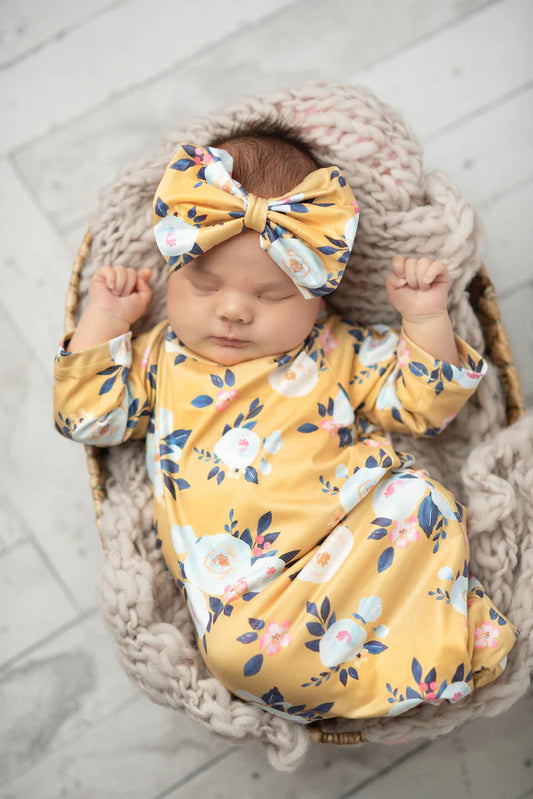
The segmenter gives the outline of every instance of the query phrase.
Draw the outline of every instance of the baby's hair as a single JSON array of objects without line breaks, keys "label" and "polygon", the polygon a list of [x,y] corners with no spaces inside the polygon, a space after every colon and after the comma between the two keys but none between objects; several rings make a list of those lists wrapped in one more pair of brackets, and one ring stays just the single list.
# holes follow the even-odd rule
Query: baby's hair
[{"label": "baby's hair", "polygon": [[280,196],[288,192],[304,179],[308,174],[321,166],[296,127],[283,123],[273,117],[261,121],[235,125],[229,133],[210,142],[210,146],[227,150],[234,160],[232,177],[244,186],[246,190],[260,197],[269,197]]}]

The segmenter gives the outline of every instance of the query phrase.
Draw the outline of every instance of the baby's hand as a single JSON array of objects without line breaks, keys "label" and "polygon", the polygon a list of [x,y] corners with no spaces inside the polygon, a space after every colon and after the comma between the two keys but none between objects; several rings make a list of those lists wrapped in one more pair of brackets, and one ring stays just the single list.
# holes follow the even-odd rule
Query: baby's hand
[{"label": "baby's hand", "polygon": [[100,267],[90,281],[89,290],[89,301],[90,305],[106,312],[129,325],[136,321],[145,311],[150,301],[152,294],[148,281],[151,274],[151,269],[142,269],[138,272],[134,269],[118,265]]},{"label": "baby's hand", "polygon": [[405,320],[411,322],[418,322],[442,316],[447,310],[447,299],[449,284],[449,274],[445,265],[440,261],[432,261],[428,258],[408,258],[398,255],[393,257],[391,262],[392,272],[386,277],[386,287],[388,299]]}]

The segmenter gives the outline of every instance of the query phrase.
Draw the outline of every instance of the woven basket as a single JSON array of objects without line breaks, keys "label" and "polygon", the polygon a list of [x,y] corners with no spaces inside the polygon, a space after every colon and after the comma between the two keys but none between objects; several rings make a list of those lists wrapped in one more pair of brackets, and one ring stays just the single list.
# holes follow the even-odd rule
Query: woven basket
[{"label": "woven basket", "polygon": [[[495,292],[481,259],[477,223],[474,212],[441,173],[423,174],[420,146],[397,113],[367,91],[342,84],[313,83],[293,91],[260,98],[243,98],[224,113],[192,122],[166,139],[152,160],[131,168],[103,197],[103,210],[93,223],[95,241],[87,231],[74,263],[66,302],[65,333],[75,329],[92,272],[103,263],[121,262],[138,268],[145,265],[153,269],[154,311],[134,327],[135,334],[163,318],[166,266],[154,247],[149,202],[163,168],[180,140],[208,144],[211,136],[227,132],[236,121],[274,115],[300,127],[312,150],[325,161],[338,164],[348,178],[360,203],[361,219],[353,255],[338,293],[337,312],[366,324],[370,321],[398,323],[392,314],[380,315],[386,303],[382,277],[393,253],[440,256],[449,264],[451,277],[450,312],[456,331],[489,359],[489,371],[478,392],[440,439],[429,456],[420,441],[404,443],[422,465],[453,490],[471,488],[474,501],[480,494],[473,468],[467,467],[462,479],[454,455],[458,440],[476,458],[478,452],[492,470],[512,471],[513,462],[530,463],[528,436],[533,439],[533,421],[511,441],[503,440],[506,461],[501,468],[497,452],[481,450],[516,426],[524,413],[524,404],[507,334],[501,320]],[[135,597],[122,599],[119,576],[123,558],[150,559],[142,573],[147,575],[149,602],[154,593],[175,604],[177,591],[169,579],[162,590],[160,572],[154,589],[149,583],[150,568],[157,562],[146,529],[147,505],[138,510],[145,523],[144,533],[135,520],[133,532],[116,534],[106,514],[110,480],[114,496],[127,490],[105,472],[118,447],[108,451],[88,445],[86,453],[97,523],[106,558],[103,595],[104,615],[118,643],[120,659],[130,678],[155,701],[182,710],[218,733],[237,740],[253,736],[266,744],[270,761],[278,770],[292,770],[302,761],[309,741],[353,745],[367,740],[389,743],[447,733],[470,717],[506,710],[526,689],[532,646],[525,645],[509,679],[496,681],[496,692],[481,688],[492,705],[468,697],[453,708],[418,707],[395,719],[350,720],[330,719],[304,727],[269,714],[232,696],[202,668],[198,653],[168,636],[168,621],[187,624],[181,612],[142,621],[148,597],[145,588],[142,607]],[[521,565],[520,549],[527,546],[529,566],[520,572],[521,587],[529,584],[533,558],[533,526],[527,530],[531,502],[522,486],[514,513],[520,513],[520,540],[507,550],[518,550],[502,585],[501,572],[494,567],[492,538],[482,532],[510,514],[488,501],[486,518],[469,512],[477,548],[472,546],[472,564],[497,606],[507,615],[512,604],[509,579]],[[142,646],[164,649],[166,640],[171,650],[159,675],[146,667]],[[194,690],[212,698],[211,707],[198,704]],[[533,615],[533,610],[526,597],[521,606],[522,619]],[[164,686],[169,674],[183,700]],[[139,488],[136,472],[132,491]],[[492,405],[495,411],[480,414]]]}]

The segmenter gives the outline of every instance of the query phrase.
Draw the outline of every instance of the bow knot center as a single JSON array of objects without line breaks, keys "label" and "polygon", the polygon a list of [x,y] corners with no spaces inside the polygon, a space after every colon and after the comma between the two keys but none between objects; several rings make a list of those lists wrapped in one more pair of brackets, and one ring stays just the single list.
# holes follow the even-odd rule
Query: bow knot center
[{"label": "bow knot center", "polygon": [[249,193],[247,199],[248,201],[244,218],[244,226],[249,229],[262,233],[266,226],[268,207],[268,200],[264,198],[258,197],[253,194]]}]

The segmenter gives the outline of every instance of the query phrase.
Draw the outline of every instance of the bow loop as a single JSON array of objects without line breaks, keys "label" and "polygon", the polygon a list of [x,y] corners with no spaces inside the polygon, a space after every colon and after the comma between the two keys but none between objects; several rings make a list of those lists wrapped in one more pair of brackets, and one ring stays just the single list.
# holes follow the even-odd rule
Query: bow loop
[{"label": "bow loop", "polygon": [[305,298],[320,297],[335,290],[341,279],[352,248],[358,221],[358,206],[350,187],[338,168],[333,166],[315,170],[285,196],[267,199],[246,192],[240,184],[232,178],[233,160],[228,151],[183,143],[174,155],[163,176],[155,194],[153,208],[154,233],[158,247],[173,271],[181,268],[210,249],[247,229],[259,232],[259,245],[293,281]]}]

